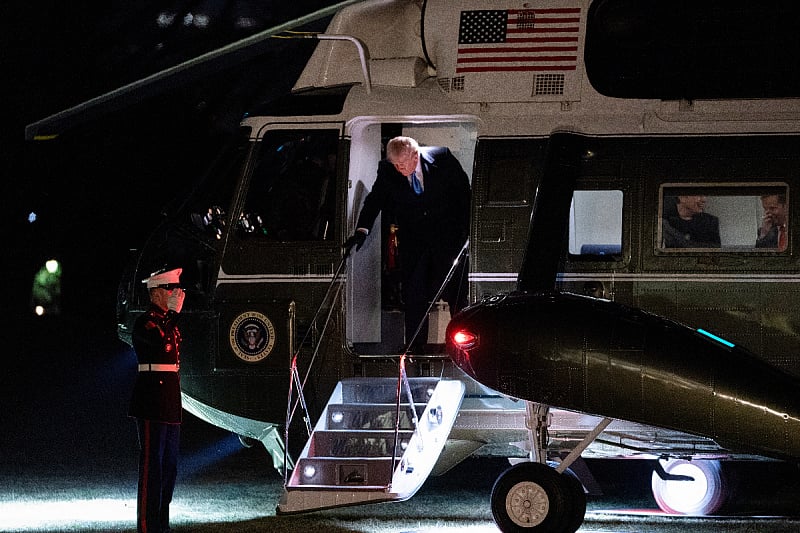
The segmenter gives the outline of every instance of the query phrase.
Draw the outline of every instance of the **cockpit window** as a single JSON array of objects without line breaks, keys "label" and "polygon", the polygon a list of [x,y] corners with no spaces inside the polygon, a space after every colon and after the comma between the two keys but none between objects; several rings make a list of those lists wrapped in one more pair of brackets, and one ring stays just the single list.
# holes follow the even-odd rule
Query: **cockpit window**
[{"label": "cockpit window", "polygon": [[335,237],[335,187],[336,179],[338,130],[273,130],[264,135],[250,182],[244,209],[237,220],[237,232],[243,236],[278,241],[298,241],[329,240]]},{"label": "cockpit window", "polygon": [[622,226],[623,194],[622,190],[575,190],[570,210],[569,239],[569,254],[573,256],[584,256],[596,258],[613,259],[621,253],[622,245]]},{"label": "cockpit window", "polygon": [[660,189],[659,202],[658,249],[672,253],[684,251],[773,252],[782,252],[787,249],[789,240],[788,229],[789,206],[788,201],[788,186],[782,183],[762,184],[663,184]]},{"label": "cockpit window", "polygon": [[666,2],[659,0],[598,0],[593,2],[588,12],[584,56],[588,81],[600,93],[611,97],[667,99],[744,98],[800,97],[800,69],[796,68],[800,50],[800,35],[797,24],[800,14],[800,2],[785,0],[765,3],[748,0],[682,0]]},{"label": "cockpit window", "polygon": [[[221,239],[228,223],[227,216],[234,194],[234,188],[240,176],[245,165],[251,144],[249,140],[250,128],[244,127],[234,139],[222,148],[212,167],[195,187],[181,209],[189,211],[192,224],[205,236],[217,240]],[[169,208],[165,212],[171,212]]]}]

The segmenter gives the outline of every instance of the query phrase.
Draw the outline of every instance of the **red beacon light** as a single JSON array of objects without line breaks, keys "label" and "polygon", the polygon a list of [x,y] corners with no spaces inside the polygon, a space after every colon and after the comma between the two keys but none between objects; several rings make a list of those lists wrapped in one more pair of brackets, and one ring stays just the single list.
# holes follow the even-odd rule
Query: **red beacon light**
[{"label": "red beacon light", "polygon": [[452,338],[453,342],[459,349],[464,350],[474,347],[477,343],[478,337],[474,334],[467,330],[461,329],[452,334]]}]

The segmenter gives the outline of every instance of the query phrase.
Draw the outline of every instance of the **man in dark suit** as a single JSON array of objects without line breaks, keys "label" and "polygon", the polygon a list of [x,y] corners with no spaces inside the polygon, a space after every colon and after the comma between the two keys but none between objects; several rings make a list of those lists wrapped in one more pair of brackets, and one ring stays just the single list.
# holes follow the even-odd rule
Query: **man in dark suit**
[{"label": "man in dark suit", "polygon": [[662,226],[664,247],[673,248],[719,248],[721,244],[719,228],[719,221],[717,217],[704,212],[706,201],[706,197],[702,195],[692,195],[690,196],[678,196],[672,213],[667,212],[666,205]]},{"label": "man in dark suit", "polygon": [[137,508],[137,532],[142,533],[164,533],[169,531],[169,509],[176,479],[182,409],[179,371],[181,334],[177,326],[178,315],[181,311],[185,295],[179,280],[182,269],[178,268],[164,272],[155,273],[142,282],[147,284],[151,303],[147,311],[136,320],[132,332],[132,340],[138,361],[138,372],[131,399],[129,415],[136,418],[140,445]]},{"label": "man in dark suit", "polygon": [[771,194],[761,196],[762,206],[764,210],[764,216],[758,232],[755,248],[776,248],[780,251],[784,251],[787,247],[787,223],[786,194]]},{"label": "man in dark suit", "polygon": [[[412,137],[394,137],[387,143],[386,158],[379,163],[376,182],[366,197],[356,225],[357,229],[344,245],[348,250],[355,245],[357,251],[363,244],[378,214],[385,209],[391,209],[395,215],[399,229],[399,252],[402,274],[402,294],[405,305],[405,327],[406,343],[410,342],[420,323],[424,322],[410,349],[418,352],[427,339],[427,310],[431,299],[435,296],[469,234],[470,200],[471,195],[469,179],[455,156],[445,147],[420,147]],[[452,315],[467,304],[467,269],[465,264],[459,275],[454,275],[443,294]]]}]

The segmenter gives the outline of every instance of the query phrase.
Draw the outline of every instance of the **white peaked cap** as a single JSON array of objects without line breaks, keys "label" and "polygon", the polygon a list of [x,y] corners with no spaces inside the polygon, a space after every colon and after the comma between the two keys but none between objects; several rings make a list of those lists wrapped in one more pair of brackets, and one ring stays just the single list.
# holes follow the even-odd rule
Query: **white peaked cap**
[{"label": "white peaked cap", "polygon": [[182,272],[182,268],[177,268],[175,269],[163,272],[158,272],[154,273],[148,278],[142,281],[142,283],[146,283],[147,289],[169,284],[178,284],[180,276]]}]

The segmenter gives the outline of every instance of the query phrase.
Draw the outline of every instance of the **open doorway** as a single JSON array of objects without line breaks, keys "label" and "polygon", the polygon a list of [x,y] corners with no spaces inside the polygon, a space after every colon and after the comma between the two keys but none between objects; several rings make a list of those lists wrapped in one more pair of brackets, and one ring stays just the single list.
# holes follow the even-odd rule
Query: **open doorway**
[{"label": "open doorway", "polygon": [[[383,356],[402,353],[411,341],[406,323],[407,304],[404,300],[402,283],[403,277],[404,229],[400,222],[404,217],[390,208],[381,211],[370,230],[370,236],[362,248],[351,256],[347,277],[347,340],[357,354],[364,356]],[[348,199],[348,230],[352,233],[365,198],[375,184],[379,160],[386,158],[386,143],[397,135],[413,137],[421,147],[446,146],[455,157],[471,183],[477,133],[477,125],[470,121],[415,121],[383,123],[377,122],[355,124],[351,133],[351,144]],[[444,355],[444,331],[450,316],[448,304],[434,303],[429,317],[427,334],[418,334],[415,344],[424,344],[425,355]],[[458,275],[463,277],[466,288],[467,268],[462,268]],[[447,277],[443,275],[436,285],[441,285]],[[444,228],[431,228],[431,231],[442,231]]]}]

